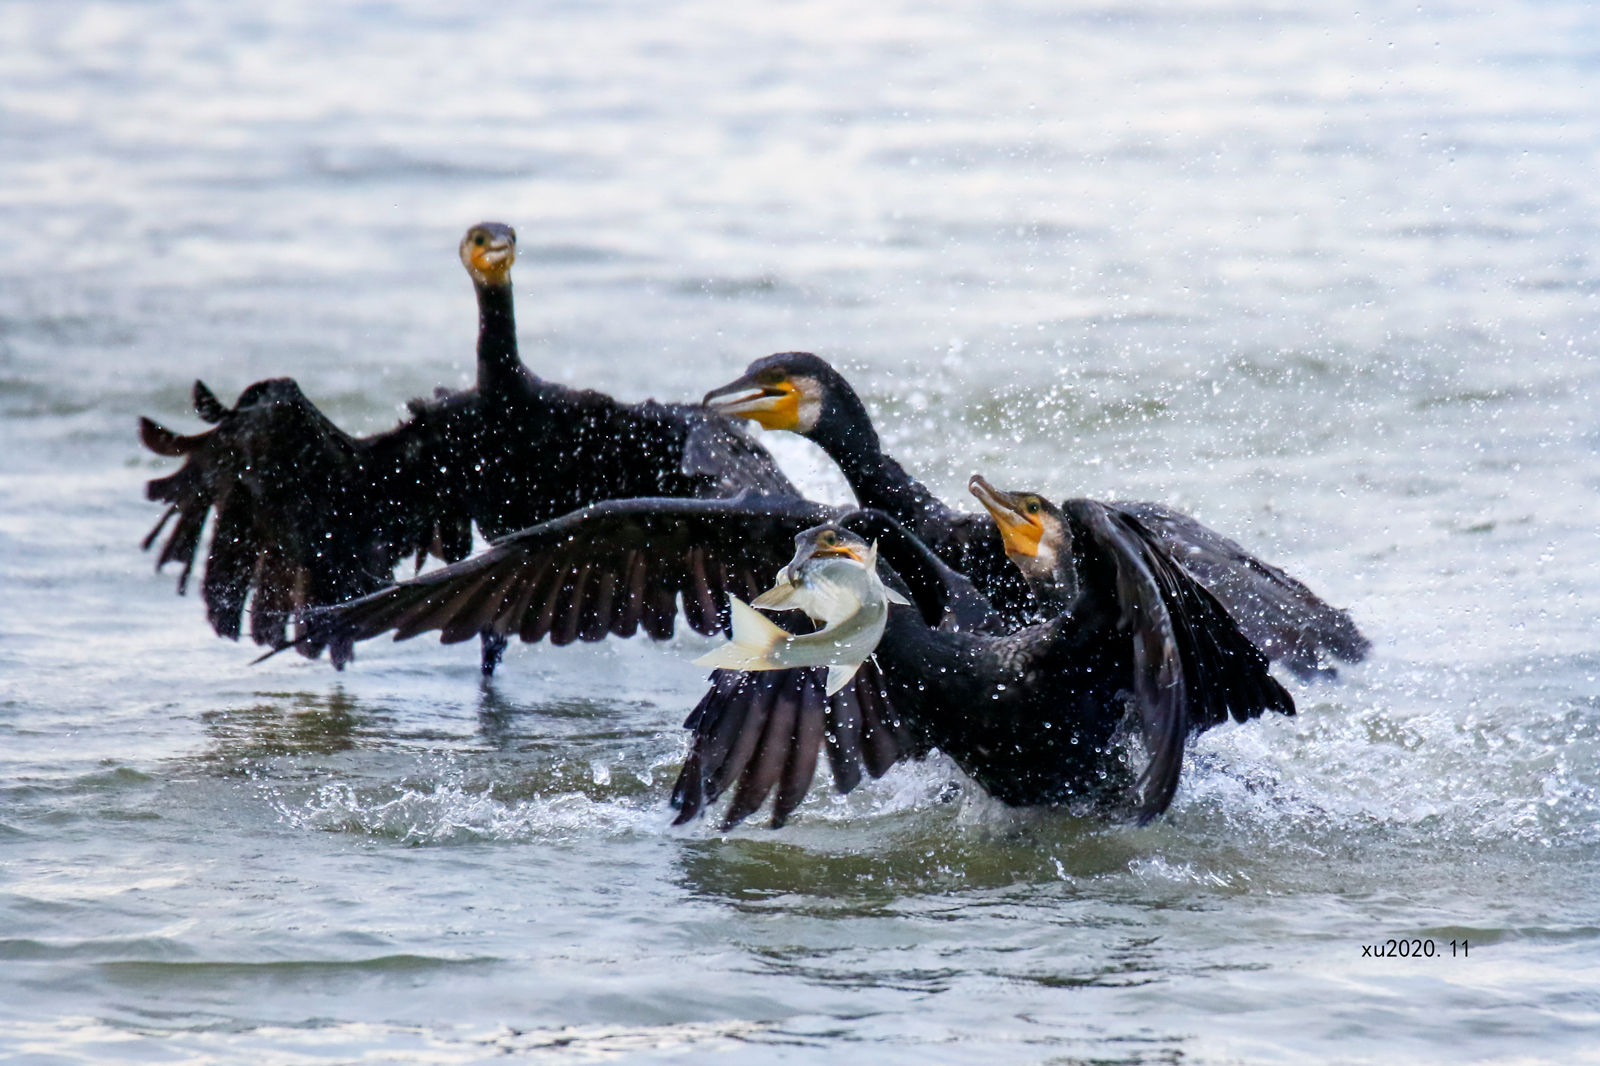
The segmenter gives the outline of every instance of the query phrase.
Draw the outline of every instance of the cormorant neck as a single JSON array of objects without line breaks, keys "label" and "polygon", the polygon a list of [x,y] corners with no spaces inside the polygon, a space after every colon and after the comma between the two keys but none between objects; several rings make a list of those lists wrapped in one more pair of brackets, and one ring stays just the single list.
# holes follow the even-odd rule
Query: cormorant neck
[{"label": "cormorant neck", "polygon": [[477,353],[477,382],[480,393],[504,393],[513,381],[527,374],[518,353],[513,304],[513,291],[510,285],[490,285],[478,284],[476,290],[479,312],[479,335]]},{"label": "cormorant neck", "polygon": [[913,477],[894,459],[878,450],[867,452],[847,453],[842,456],[829,452],[839,465],[862,506],[880,509],[919,532],[921,521],[931,516],[944,516],[949,509],[927,487]]},{"label": "cormorant neck", "polygon": [[1058,566],[1049,574],[1040,578],[1028,577],[1027,583],[1042,612],[1050,617],[1071,611],[1080,596],[1080,587],[1076,569],[1069,559],[1065,566]]},{"label": "cormorant neck", "polygon": [[848,385],[830,391],[816,426],[806,435],[837,463],[862,506],[879,509],[916,530],[921,520],[932,515],[945,516],[949,510],[925,486],[908,474],[897,461],[882,451],[880,440],[862,403]]}]

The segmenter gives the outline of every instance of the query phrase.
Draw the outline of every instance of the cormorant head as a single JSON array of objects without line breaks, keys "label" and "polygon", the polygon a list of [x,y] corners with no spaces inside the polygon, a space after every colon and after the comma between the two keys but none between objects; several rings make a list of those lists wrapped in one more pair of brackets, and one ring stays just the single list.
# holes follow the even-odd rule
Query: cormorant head
[{"label": "cormorant head", "polygon": [[824,359],[807,352],[784,352],[753,361],[741,378],[708,392],[703,402],[722,413],[750,419],[769,429],[789,430],[815,439],[823,446],[850,433],[864,434],[874,449],[878,445],[867,412],[852,388]]},{"label": "cormorant head", "polygon": [[867,562],[871,547],[863,538],[848,530],[830,523],[811,528],[796,536],[797,558],[802,554],[809,558],[824,558],[847,557],[863,563]]},{"label": "cormorant head", "polygon": [[1020,570],[1036,594],[1071,595],[1075,593],[1075,570],[1072,558],[1070,530],[1061,511],[1041,495],[1031,492],[1007,492],[996,489],[976,473],[969,481],[969,489],[988,511],[998,525],[1007,556]]},{"label": "cormorant head", "polygon": [[835,524],[829,523],[807,529],[795,536],[796,553],[780,574],[780,580],[785,580],[798,585],[807,566],[816,560],[848,559],[869,567],[875,566],[876,556],[872,546],[859,536]]},{"label": "cormorant head", "polygon": [[460,244],[460,257],[476,285],[482,287],[504,287],[510,285],[510,269],[515,259],[516,247],[516,235],[512,227],[499,222],[482,222],[468,229]]}]

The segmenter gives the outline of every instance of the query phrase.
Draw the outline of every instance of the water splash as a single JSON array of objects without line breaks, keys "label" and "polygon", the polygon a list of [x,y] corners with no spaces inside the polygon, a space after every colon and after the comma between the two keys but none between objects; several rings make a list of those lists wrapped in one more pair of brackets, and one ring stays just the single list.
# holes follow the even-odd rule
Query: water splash
[{"label": "water splash", "polygon": [[408,783],[361,789],[345,781],[320,785],[310,797],[298,802],[277,798],[271,800],[281,822],[295,828],[381,837],[408,845],[446,845],[485,842],[565,842],[658,833],[668,819],[652,801],[595,799],[583,793],[572,792],[510,800],[495,796],[493,788],[473,787],[458,770],[432,783]]}]

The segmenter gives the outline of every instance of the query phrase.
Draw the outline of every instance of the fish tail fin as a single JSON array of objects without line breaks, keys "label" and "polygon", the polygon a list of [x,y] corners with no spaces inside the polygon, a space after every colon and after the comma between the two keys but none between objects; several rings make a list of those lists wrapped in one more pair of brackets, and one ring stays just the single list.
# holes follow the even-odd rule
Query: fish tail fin
[{"label": "fish tail fin", "polygon": [[843,665],[832,665],[828,667],[825,694],[830,697],[835,694],[848,684],[854,677],[862,665],[861,663]]},{"label": "fish tail fin", "polygon": [[781,668],[771,663],[771,654],[791,635],[737,597],[730,596],[731,639],[693,662],[697,665],[747,670],[775,669]]}]

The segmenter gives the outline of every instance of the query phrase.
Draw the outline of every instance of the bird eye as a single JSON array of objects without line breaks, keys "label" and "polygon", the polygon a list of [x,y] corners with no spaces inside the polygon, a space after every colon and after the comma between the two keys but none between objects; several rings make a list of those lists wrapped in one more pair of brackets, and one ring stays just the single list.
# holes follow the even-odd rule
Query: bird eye
[{"label": "bird eye", "polygon": [[1036,514],[1039,512],[1040,508],[1038,501],[1034,500],[1029,500],[1026,505],[1026,509],[1029,514]]},{"label": "bird eye", "polygon": [[478,247],[483,247],[486,243],[486,238],[484,234],[480,233],[475,235],[473,243]]}]

